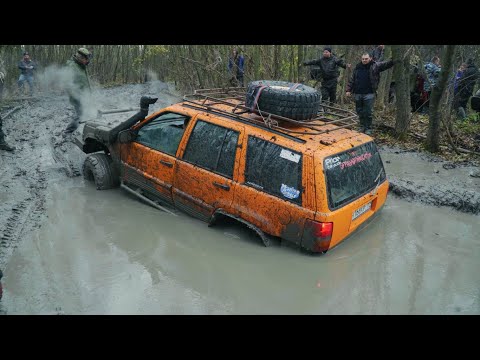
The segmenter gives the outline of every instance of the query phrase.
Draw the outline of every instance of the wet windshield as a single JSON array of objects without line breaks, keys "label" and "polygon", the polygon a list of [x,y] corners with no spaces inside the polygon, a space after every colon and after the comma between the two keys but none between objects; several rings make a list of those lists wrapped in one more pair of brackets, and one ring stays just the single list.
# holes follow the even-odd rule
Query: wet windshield
[{"label": "wet windshield", "polygon": [[353,201],[368,192],[375,189],[384,181],[386,177],[382,162],[376,146],[374,142],[370,142],[342,153],[336,154],[325,159],[324,166],[326,176],[329,207],[332,210]]}]

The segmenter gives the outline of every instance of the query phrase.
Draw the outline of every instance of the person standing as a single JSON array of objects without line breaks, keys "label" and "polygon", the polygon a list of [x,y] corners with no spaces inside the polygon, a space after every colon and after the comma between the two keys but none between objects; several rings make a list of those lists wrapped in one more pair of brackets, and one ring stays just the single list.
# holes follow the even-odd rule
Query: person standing
[{"label": "person standing", "polygon": [[[11,151],[15,150],[14,149],[14,148],[8,145],[5,140],[5,135],[2,128],[3,124],[1,114],[0,116],[0,150]],[[5,76],[5,71],[2,58],[0,58],[0,101],[1,101],[3,94],[3,88]],[[0,278],[1,280],[1,275]]]},{"label": "person standing", "polygon": [[18,81],[19,92],[24,92],[24,85],[25,81],[28,83],[30,96],[33,96],[34,72],[36,68],[36,64],[30,57],[29,52],[24,52],[23,59],[19,61],[18,66],[21,72]]},{"label": "person standing", "polygon": [[11,151],[15,150],[14,149],[14,148],[7,144],[5,140],[5,135],[2,128],[2,119],[0,114],[0,150]]},{"label": "person standing", "polygon": [[339,67],[346,69],[348,66],[350,69],[350,64],[345,64],[344,60],[338,58],[332,54],[332,49],[329,47],[325,47],[323,51],[323,56],[319,59],[308,61],[303,63],[304,66],[316,65],[319,66],[319,78],[321,81],[321,88],[322,102],[333,104],[336,103],[336,94],[339,74]]},{"label": "person standing", "polygon": [[458,113],[461,118],[464,119],[467,117],[467,105],[470,98],[472,97],[475,85],[479,77],[479,71],[477,67],[474,63],[473,59],[470,58],[466,61],[465,68],[458,82],[458,89],[457,87],[458,95]]},{"label": "person standing", "polygon": [[462,119],[466,117],[465,111],[465,107],[463,106],[461,96],[460,98],[459,86],[462,77],[467,65],[466,63],[462,63],[457,71],[453,80],[452,88],[453,90],[453,108],[456,112],[458,116],[458,117]]},{"label": "person standing", "polygon": [[424,69],[425,67],[426,78],[424,82],[424,89],[426,93],[426,100],[422,108],[424,113],[428,113],[429,109],[429,103],[432,90],[438,80],[441,69],[440,60],[439,56],[434,56],[429,63],[425,64]]},{"label": "person standing", "polygon": [[6,73],[6,72],[2,58],[0,56],[0,102],[3,98],[3,92],[5,83]]},{"label": "person standing", "polygon": [[84,112],[82,101],[84,96],[90,93],[91,89],[87,68],[90,52],[85,48],[79,48],[75,54],[66,63],[67,68],[71,70],[72,74],[72,82],[67,89],[67,92],[69,97],[69,101],[74,108],[75,112],[74,117],[67,127],[63,132],[64,137],[74,132],[78,128],[80,120]]},{"label": "person standing", "polygon": [[384,49],[385,45],[375,45],[375,46],[372,52],[372,60],[378,62],[385,60],[384,59]]},{"label": "person standing", "polygon": [[0,300],[2,299],[3,293],[3,289],[2,285],[1,280],[3,276],[3,273],[0,269]]},{"label": "person standing", "polygon": [[361,62],[357,64],[354,70],[347,86],[346,96],[348,97],[353,93],[355,96],[356,111],[359,117],[361,127],[361,131],[368,135],[372,134],[371,126],[372,128],[373,107],[375,99],[375,95],[377,90],[380,76],[380,72],[384,71],[390,68],[395,64],[394,60],[379,62],[372,61],[372,56],[368,53],[364,53],[361,58]]},{"label": "person standing", "polygon": [[237,48],[233,48],[231,57],[229,57],[228,68],[230,75],[230,81],[233,86],[237,86],[244,87],[244,57],[240,53],[240,52]]}]

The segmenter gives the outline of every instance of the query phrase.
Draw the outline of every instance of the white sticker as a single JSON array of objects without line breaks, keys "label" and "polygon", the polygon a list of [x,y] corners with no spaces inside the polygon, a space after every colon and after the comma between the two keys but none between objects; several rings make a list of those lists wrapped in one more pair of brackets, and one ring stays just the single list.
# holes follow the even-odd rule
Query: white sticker
[{"label": "white sticker", "polygon": [[299,197],[300,191],[292,187],[290,187],[284,184],[282,184],[281,187],[281,192],[285,197],[290,199],[294,199]]},{"label": "white sticker", "polygon": [[341,164],[340,159],[340,157],[336,156],[338,157],[330,158],[326,159],[325,161],[325,165],[326,169],[331,169],[335,167],[340,165]]},{"label": "white sticker", "polygon": [[284,149],[281,150],[280,157],[281,157],[288,160],[298,163],[300,159],[300,154],[295,154],[292,152],[288,150]]}]

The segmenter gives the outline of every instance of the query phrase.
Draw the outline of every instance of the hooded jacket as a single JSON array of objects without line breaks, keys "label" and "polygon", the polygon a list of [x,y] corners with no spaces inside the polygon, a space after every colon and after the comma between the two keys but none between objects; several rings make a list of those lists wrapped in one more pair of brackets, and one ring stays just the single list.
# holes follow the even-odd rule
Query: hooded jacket
[{"label": "hooded jacket", "polygon": [[91,90],[87,69],[85,64],[80,63],[73,55],[72,58],[68,60],[66,64],[67,68],[71,69],[73,78],[72,77],[72,82],[68,88],[67,91],[69,95],[76,98],[80,97],[83,92]]}]

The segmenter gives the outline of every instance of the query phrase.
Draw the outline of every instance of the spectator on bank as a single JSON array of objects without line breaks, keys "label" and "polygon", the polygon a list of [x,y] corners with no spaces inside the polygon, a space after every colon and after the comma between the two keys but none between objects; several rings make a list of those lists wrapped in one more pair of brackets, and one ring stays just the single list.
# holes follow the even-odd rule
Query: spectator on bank
[{"label": "spectator on bank", "polygon": [[23,59],[19,61],[18,66],[20,70],[20,76],[18,80],[18,85],[20,93],[24,92],[24,83],[27,82],[29,86],[29,92],[30,96],[33,96],[34,88],[33,89],[34,83],[34,71],[37,66],[35,62],[30,58],[29,52],[24,52]]}]

